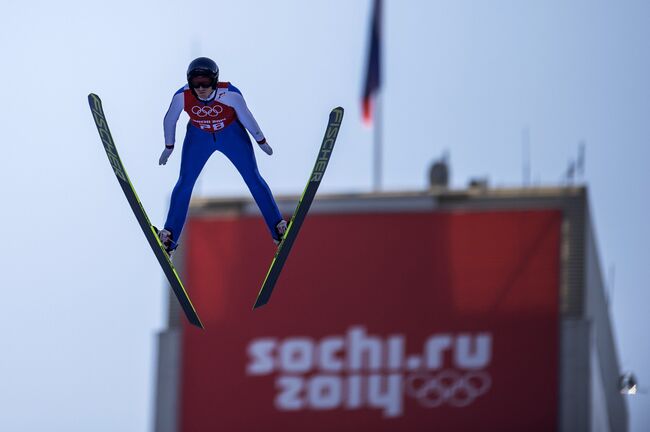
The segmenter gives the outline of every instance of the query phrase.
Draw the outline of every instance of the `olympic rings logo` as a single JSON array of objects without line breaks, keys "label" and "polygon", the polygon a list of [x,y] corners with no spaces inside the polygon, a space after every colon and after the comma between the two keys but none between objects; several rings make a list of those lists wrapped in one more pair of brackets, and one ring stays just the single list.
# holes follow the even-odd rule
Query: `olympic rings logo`
[{"label": "olympic rings logo", "polygon": [[464,407],[469,405],[477,398],[488,391],[491,386],[491,378],[486,372],[470,372],[463,374],[454,370],[445,370],[434,375],[424,372],[417,372],[409,376],[406,380],[406,384],[405,389],[408,395],[418,400],[421,405],[427,408],[439,407],[445,403],[455,407]]},{"label": "olympic rings logo", "polygon": [[206,116],[215,117],[222,113],[223,109],[220,105],[213,106],[194,106],[191,108],[191,112],[201,118]]}]

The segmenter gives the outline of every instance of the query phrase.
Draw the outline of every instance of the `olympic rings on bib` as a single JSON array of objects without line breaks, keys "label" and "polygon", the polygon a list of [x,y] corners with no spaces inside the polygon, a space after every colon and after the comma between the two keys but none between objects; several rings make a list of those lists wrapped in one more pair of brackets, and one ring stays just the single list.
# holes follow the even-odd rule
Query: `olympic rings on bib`
[{"label": "olympic rings on bib", "polygon": [[216,117],[223,112],[223,108],[219,105],[209,106],[196,106],[196,105],[191,108],[191,112],[199,117],[204,117],[208,116],[212,117]]}]

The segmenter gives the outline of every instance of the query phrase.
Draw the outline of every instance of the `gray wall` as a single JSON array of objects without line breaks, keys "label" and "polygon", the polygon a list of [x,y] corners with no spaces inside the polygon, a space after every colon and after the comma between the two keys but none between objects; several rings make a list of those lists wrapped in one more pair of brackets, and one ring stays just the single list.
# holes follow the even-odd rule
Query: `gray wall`
[{"label": "gray wall", "polygon": [[155,416],[154,432],[177,432],[177,416],[178,402],[180,387],[179,385],[180,381],[179,377],[181,364],[181,328],[174,328],[161,332],[158,336],[158,359]]},{"label": "gray wall", "polygon": [[606,400],[606,406],[595,406],[591,409],[604,409],[608,410],[609,430],[613,432],[626,432],[628,428],[628,413],[626,401],[618,388],[618,380],[621,372],[618,360],[617,353],[610,316],[609,304],[602,276],[594,231],[589,217],[585,226],[586,234],[586,296],[585,300],[586,308],[586,315],[593,324],[592,347],[598,359],[598,370],[594,372],[600,374]]}]

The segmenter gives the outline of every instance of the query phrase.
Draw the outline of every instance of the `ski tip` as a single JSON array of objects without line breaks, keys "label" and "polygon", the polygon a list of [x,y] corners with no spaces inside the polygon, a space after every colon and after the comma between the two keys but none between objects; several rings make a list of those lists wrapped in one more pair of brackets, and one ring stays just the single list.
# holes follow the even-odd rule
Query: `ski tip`
[{"label": "ski tip", "polygon": [[340,123],[344,115],[344,110],[343,108],[339,106],[331,110],[330,114],[330,118],[329,121],[331,122]]},{"label": "ski tip", "polygon": [[98,108],[101,108],[102,103],[100,97],[93,93],[88,94],[88,101],[92,109]]}]

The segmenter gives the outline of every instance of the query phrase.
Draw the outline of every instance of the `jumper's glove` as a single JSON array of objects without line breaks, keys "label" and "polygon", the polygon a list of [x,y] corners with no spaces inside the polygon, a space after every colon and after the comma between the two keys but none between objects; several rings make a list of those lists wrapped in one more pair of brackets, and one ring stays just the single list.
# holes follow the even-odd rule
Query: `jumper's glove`
[{"label": "jumper's glove", "polygon": [[173,144],[170,148],[170,146],[166,146],[165,150],[162,153],[159,159],[159,165],[165,165],[172,152],[174,148]]},{"label": "jumper's glove", "polygon": [[257,142],[261,149],[268,155],[272,155],[273,153],[273,151],[269,144],[267,143],[265,138],[260,141]]}]

